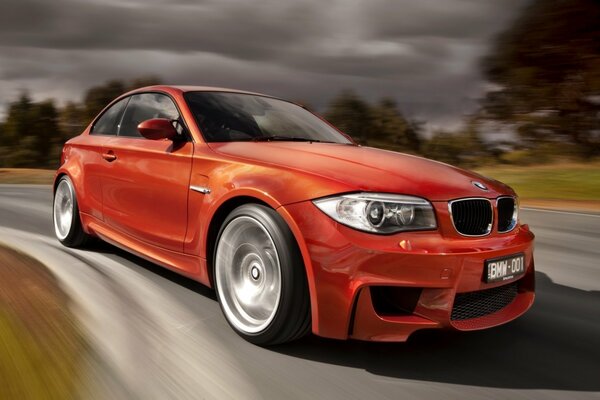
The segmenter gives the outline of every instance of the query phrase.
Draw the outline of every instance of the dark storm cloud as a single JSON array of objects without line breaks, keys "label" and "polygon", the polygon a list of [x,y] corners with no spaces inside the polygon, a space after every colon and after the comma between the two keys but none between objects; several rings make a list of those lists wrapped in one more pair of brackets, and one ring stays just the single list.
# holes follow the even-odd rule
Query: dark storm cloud
[{"label": "dark storm cloud", "polygon": [[111,78],[128,78],[150,74],[160,75],[168,82],[232,86],[306,100],[321,108],[336,91],[346,87],[353,88],[372,99],[385,95],[396,97],[409,113],[443,123],[460,118],[460,114],[471,109],[483,83],[478,73],[478,60],[487,51],[490,38],[513,18],[526,0],[423,0],[415,1],[381,0],[294,1],[258,0],[171,1],[165,0],[1,0],[0,5],[0,101],[7,102],[22,88],[28,88],[37,97],[77,98],[85,88]]},{"label": "dark storm cloud", "polygon": [[308,7],[302,4],[278,2],[257,4],[250,2],[202,2],[185,4],[168,2],[147,4],[126,2],[104,3],[88,1],[62,0],[53,1],[41,0],[3,0],[0,16],[0,45],[68,49],[134,49],[180,51],[209,51],[243,58],[256,59],[275,53],[286,45],[309,37],[316,29]]},{"label": "dark storm cloud", "polygon": [[473,39],[493,33],[524,4],[522,0],[487,1],[483,0],[452,0],[448,1],[432,0],[421,0],[410,5],[404,1],[397,1],[373,0],[370,7],[366,8],[364,19],[373,27],[373,31],[376,36],[403,38],[414,36],[422,36],[427,37],[438,36],[448,38]]}]

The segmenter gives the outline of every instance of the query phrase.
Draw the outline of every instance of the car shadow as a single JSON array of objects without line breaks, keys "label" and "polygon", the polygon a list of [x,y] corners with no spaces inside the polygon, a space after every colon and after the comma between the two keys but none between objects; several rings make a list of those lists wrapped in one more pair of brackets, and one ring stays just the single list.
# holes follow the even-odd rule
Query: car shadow
[{"label": "car shadow", "polygon": [[363,369],[378,376],[476,386],[521,389],[544,389],[586,391],[600,391],[600,292],[581,290],[553,283],[547,275],[537,272],[537,294],[535,304],[527,314],[515,321],[497,328],[472,332],[456,332],[433,330],[417,332],[405,343],[378,343],[330,340],[311,336],[295,342],[272,348],[279,353],[330,364]]},{"label": "car shadow", "polygon": [[[521,318],[500,327],[481,331],[463,332],[428,330],[417,332],[405,343],[382,343],[325,339],[311,335],[298,341],[268,348],[283,355],[341,366],[362,369],[374,375],[385,377],[474,386],[516,389],[538,389],[584,391],[600,391],[600,292],[582,290],[554,283],[545,273],[536,272],[536,300],[531,310]],[[200,295],[216,300],[215,292],[201,284],[109,244],[98,242],[89,246],[89,250],[115,255]]]},{"label": "car shadow", "polygon": [[217,299],[214,290],[196,281],[154,263],[106,242],[99,240],[95,240],[86,246],[86,250],[92,251],[108,255],[115,255],[149,271],[159,276],[205,297],[215,300]]}]

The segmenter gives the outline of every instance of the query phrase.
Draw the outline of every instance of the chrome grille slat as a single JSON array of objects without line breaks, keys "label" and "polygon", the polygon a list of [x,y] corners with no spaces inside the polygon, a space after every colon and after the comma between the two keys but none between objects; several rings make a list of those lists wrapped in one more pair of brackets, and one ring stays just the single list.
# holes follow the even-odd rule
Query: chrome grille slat
[{"label": "chrome grille slat", "polygon": [[469,198],[465,199],[460,199],[449,202],[449,209],[455,229],[461,234],[467,236],[484,236],[490,233],[493,223],[493,210],[491,202],[487,199],[483,198]]},{"label": "chrome grille slat", "polygon": [[515,227],[516,223],[515,214],[515,199],[512,197],[501,197],[497,199],[498,226],[498,232],[502,233],[507,232],[511,230]]}]

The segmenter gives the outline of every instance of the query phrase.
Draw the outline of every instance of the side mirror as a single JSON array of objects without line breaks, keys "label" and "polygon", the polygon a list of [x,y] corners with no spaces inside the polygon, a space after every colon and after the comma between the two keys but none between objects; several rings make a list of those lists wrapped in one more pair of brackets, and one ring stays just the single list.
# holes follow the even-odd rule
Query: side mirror
[{"label": "side mirror", "polygon": [[136,127],[142,136],[148,139],[153,140],[162,140],[167,139],[171,140],[177,136],[177,132],[173,126],[170,120],[162,118],[157,118],[153,119],[150,119],[142,122]]}]

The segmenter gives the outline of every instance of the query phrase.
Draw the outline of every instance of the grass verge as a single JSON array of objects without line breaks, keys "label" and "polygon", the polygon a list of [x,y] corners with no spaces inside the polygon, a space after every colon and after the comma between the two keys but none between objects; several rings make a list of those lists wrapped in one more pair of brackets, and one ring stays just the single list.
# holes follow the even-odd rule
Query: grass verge
[{"label": "grass verge", "polygon": [[52,184],[55,172],[54,170],[32,169],[10,168],[0,168],[0,184]]},{"label": "grass verge", "polygon": [[69,309],[69,299],[58,285],[54,277],[37,261],[12,249],[0,246],[0,397],[8,399],[76,399],[81,373],[80,363],[85,352],[85,341]]},{"label": "grass verge", "polygon": [[586,163],[566,163],[532,166],[498,166],[481,168],[476,170],[481,174],[501,181],[511,186],[518,194],[524,206],[563,209],[600,211],[600,162]]}]

